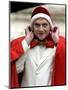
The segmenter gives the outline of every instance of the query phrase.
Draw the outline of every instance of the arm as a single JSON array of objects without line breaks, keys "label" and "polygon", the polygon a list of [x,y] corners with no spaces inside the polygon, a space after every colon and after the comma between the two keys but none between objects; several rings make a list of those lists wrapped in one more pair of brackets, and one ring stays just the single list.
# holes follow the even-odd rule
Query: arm
[{"label": "arm", "polygon": [[[10,64],[11,62],[10,67],[11,67],[10,70],[11,68],[10,73],[11,73],[10,76],[10,82],[11,80],[10,84],[10,88],[19,87],[19,85],[18,74],[16,74],[20,72],[18,72],[19,70],[19,68],[17,68],[17,63],[16,63],[21,56],[25,54],[24,53],[28,50],[29,47],[28,47],[30,43],[33,38],[33,36],[31,39],[32,34],[31,36],[31,32],[28,36],[27,34],[26,37],[21,37],[12,41],[10,44]],[[22,68],[24,69],[24,65]],[[24,60],[22,60],[23,62],[24,62]],[[24,63],[23,63],[23,64],[24,64]]]},{"label": "arm", "polygon": [[[10,88],[15,88],[15,87],[19,87],[18,73],[17,75],[18,71],[20,70],[17,68],[17,64],[16,63],[19,59],[25,53],[25,49],[23,44],[24,42],[23,43],[25,37],[20,37],[20,38],[14,40],[10,43],[10,68],[11,70],[10,70]],[[24,62],[24,60],[22,60]],[[23,67],[24,67],[24,66]],[[23,68],[24,69],[24,68]]]}]

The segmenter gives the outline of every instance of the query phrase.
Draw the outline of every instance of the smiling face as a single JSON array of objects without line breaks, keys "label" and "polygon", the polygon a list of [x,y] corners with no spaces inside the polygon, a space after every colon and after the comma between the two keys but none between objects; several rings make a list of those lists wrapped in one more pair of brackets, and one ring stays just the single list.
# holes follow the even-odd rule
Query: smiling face
[{"label": "smiling face", "polygon": [[32,25],[32,29],[35,36],[40,40],[44,40],[46,38],[50,31],[50,25],[48,21],[46,19],[42,18],[39,18],[35,20]]}]

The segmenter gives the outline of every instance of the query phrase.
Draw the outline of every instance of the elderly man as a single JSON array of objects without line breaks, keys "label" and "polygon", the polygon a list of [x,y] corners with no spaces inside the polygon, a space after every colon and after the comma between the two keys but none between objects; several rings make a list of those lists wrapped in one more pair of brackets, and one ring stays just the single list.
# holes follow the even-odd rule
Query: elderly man
[{"label": "elderly man", "polygon": [[[11,67],[10,82],[10,86],[11,88],[22,87],[39,86],[46,86],[51,85],[49,86],[56,85],[65,85],[66,83],[65,76],[65,41],[64,37],[60,36],[59,37],[59,32],[57,27],[54,27],[53,22],[52,24],[51,16],[48,10],[45,8],[41,6],[37,6],[32,13],[31,20],[31,24],[28,28],[27,26],[26,32],[29,32],[25,35],[27,36],[23,36],[12,41],[11,44],[10,48],[11,64],[10,63]],[[22,76],[22,80],[23,81],[19,82],[18,73],[21,73],[19,72],[23,72]]]}]

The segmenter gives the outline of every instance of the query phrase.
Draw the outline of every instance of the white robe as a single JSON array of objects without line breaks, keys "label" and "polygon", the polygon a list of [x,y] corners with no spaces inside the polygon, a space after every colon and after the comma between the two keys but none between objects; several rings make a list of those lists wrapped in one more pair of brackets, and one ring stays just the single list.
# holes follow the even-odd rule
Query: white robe
[{"label": "white robe", "polygon": [[47,48],[44,46],[45,47],[41,46],[37,46],[33,48],[28,50],[23,56],[22,54],[22,56],[16,63],[17,71],[18,73],[25,69],[21,85],[21,87],[25,87],[36,86],[44,86],[51,85],[51,75],[52,67],[52,63],[55,53],[56,47],[52,48]]}]

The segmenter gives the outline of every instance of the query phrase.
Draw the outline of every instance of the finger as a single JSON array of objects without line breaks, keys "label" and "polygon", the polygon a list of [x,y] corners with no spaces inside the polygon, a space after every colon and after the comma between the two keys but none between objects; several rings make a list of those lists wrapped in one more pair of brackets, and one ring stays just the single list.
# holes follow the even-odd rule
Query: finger
[{"label": "finger", "polygon": [[56,35],[59,35],[59,29],[58,29],[54,32],[52,32]]},{"label": "finger", "polygon": [[56,34],[59,34],[59,29],[57,29],[56,32]]},{"label": "finger", "polygon": [[34,37],[34,35],[32,31],[30,33],[31,38],[32,37]]},{"label": "finger", "polygon": [[29,32],[29,28],[27,26],[25,29],[25,34],[27,35]]},{"label": "finger", "polygon": [[29,32],[28,28],[25,29],[25,34],[27,35]]},{"label": "finger", "polygon": [[52,31],[50,31],[50,34],[52,34]]}]

